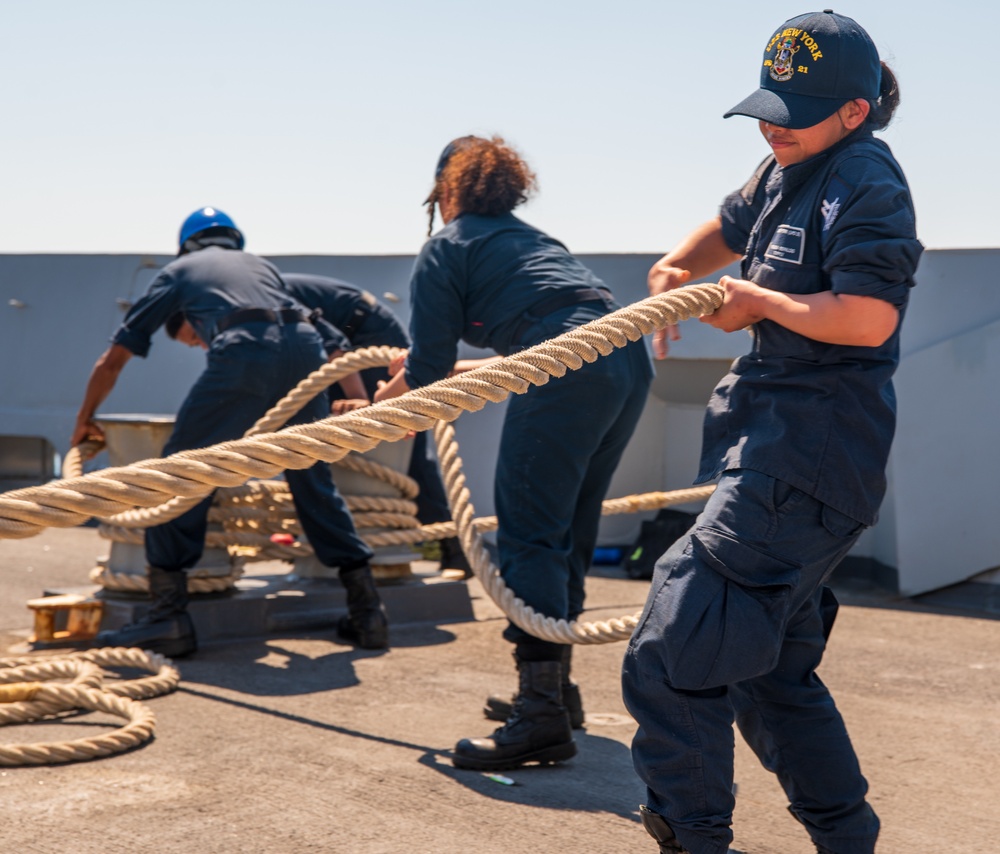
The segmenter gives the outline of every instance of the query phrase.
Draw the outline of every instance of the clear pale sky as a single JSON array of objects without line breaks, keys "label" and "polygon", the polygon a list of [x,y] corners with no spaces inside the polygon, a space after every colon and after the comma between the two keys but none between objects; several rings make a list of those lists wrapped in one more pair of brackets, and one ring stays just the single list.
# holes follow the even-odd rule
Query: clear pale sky
[{"label": "clear pale sky", "polygon": [[[213,204],[229,213],[247,235],[247,249],[263,254],[390,254],[418,252],[426,231],[425,198],[439,151],[455,135],[499,133],[519,149],[539,175],[540,194],[518,213],[580,252],[662,252],[715,212],[723,195],[742,184],[767,152],[753,119],[721,115],[756,87],[763,44],[782,20],[823,6],[736,2],[473,0],[218,2],[111,0],[30,3],[3,0],[4,47],[0,53],[3,193],[0,205],[0,252],[172,253],[181,221],[196,207]],[[1000,247],[997,66],[1000,3],[969,0],[931,4],[854,0],[834,9],[861,22],[901,81],[902,103],[895,122],[884,135],[908,175],[917,208],[919,235],[928,248]]]}]

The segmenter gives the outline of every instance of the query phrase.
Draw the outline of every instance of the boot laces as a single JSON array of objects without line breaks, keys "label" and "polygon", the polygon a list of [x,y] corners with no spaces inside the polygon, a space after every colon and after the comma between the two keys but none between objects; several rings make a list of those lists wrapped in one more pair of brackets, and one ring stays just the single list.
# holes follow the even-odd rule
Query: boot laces
[{"label": "boot laces", "polygon": [[505,722],[493,732],[493,737],[500,735],[518,723],[523,718],[523,708],[524,702],[523,697],[519,694],[515,699],[510,714]]}]

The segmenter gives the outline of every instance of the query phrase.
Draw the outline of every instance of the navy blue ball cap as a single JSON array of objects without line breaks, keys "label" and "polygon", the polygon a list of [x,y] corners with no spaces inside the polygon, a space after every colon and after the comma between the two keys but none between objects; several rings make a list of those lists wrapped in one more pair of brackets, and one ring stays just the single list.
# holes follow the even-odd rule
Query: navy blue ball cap
[{"label": "navy blue ball cap", "polygon": [[435,180],[439,179],[443,173],[448,163],[455,153],[465,147],[471,142],[479,138],[471,134],[451,141],[443,150],[439,158],[435,171]]},{"label": "navy blue ball cap", "polygon": [[852,19],[827,10],[805,14],[788,20],[771,36],[765,48],[760,78],[760,88],[727,112],[724,117],[744,115],[784,128],[804,129],[822,122],[850,100],[861,98],[874,102],[879,98],[881,70],[877,49],[866,31]]}]

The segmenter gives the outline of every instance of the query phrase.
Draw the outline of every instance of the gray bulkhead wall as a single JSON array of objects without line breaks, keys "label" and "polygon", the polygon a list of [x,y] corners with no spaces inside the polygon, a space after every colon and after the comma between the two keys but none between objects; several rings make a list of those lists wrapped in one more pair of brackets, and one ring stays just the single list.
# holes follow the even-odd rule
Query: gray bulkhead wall
[{"label": "gray bulkhead wall", "polygon": [[1000,443],[996,437],[1000,414],[1000,290],[997,286],[1000,249],[932,250],[923,254],[902,335],[902,360],[895,379],[899,416],[897,433],[889,468],[890,498],[879,524],[869,532],[872,554],[882,563],[899,568],[899,593],[912,595],[953,584],[1000,565],[1000,527],[997,523],[997,481],[1000,474]]},{"label": "gray bulkhead wall", "polygon": [[[995,391],[1000,375],[1000,296],[990,281],[1000,259],[1000,250],[942,250],[925,252],[904,330],[903,359],[897,378],[900,422],[889,470],[890,488],[879,524],[863,536],[853,554],[898,570],[900,592],[911,594],[960,581],[1000,564],[1000,528],[992,520],[994,472],[1000,468],[1000,448],[993,438],[999,405]],[[128,308],[171,256],[109,255],[0,255],[0,346],[5,370],[0,375],[0,462],[23,455],[25,437],[48,442],[57,453],[64,453],[90,369]],[[682,340],[671,345],[672,358],[659,364],[646,412],[613,482],[609,496],[687,487],[696,474],[702,416],[712,386],[750,345],[746,333],[722,334],[693,320],[682,325]],[[105,413],[174,414],[204,362],[204,353],[173,343],[160,331],[146,360],[133,359],[101,411]],[[408,322],[408,282],[413,256],[309,256],[272,257],[281,270],[331,275],[368,289]],[[461,415],[455,428],[478,515],[493,514],[492,480],[504,403]],[[580,256],[610,287],[623,305],[646,297],[646,274],[656,255],[584,255]],[[601,544],[630,544],[647,514],[607,517],[601,527]],[[0,471],[0,489],[21,484]],[[482,354],[463,345],[462,357]]]}]

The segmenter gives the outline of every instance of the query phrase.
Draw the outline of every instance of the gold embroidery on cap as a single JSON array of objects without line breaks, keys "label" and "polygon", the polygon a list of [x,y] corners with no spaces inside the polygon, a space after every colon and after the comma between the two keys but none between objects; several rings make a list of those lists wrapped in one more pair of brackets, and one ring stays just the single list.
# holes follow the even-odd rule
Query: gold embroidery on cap
[{"label": "gold embroidery on cap", "polygon": [[777,51],[771,65],[769,72],[770,77],[777,81],[786,81],[790,79],[794,72],[793,60],[796,53],[800,50],[801,46],[796,43],[796,37],[787,37],[781,36],[777,46]]}]

